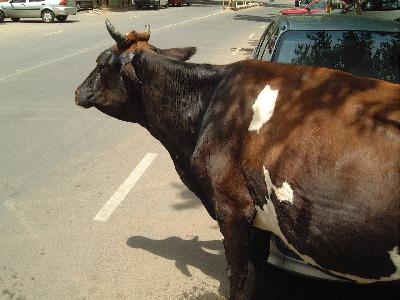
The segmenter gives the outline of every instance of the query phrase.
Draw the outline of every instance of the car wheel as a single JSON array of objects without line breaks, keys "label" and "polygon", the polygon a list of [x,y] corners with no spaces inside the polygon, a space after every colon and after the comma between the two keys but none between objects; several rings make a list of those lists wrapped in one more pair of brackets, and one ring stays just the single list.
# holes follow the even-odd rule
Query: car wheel
[{"label": "car wheel", "polygon": [[5,15],[4,14],[1,10],[0,12],[0,23],[4,22]]},{"label": "car wheel", "polygon": [[60,15],[62,16],[58,16],[56,17],[59,22],[63,22],[66,21],[66,20],[68,16],[69,15]]},{"label": "car wheel", "polygon": [[81,7],[81,3],[79,2],[77,2],[76,5],[77,11],[80,11]]},{"label": "car wheel", "polygon": [[48,23],[52,23],[54,20],[55,16],[53,12],[49,10],[44,10],[42,13],[42,18],[43,22]]},{"label": "car wheel", "polygon": [[19,22],[20,20],[20,18],[12,18],[10,19],[14,22]]}]

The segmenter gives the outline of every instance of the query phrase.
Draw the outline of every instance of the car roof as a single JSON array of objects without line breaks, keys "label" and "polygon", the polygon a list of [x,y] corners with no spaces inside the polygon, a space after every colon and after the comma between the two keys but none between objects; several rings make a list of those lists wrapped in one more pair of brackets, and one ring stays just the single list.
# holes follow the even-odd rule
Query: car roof
[{"label": "car roof", "polygon": [[360,16],[337,14],[331,15],[293,15],[277,16],[275,20],[279,25],[280,28],[285,31],[288,30],[349,30],[363,31],[386,32],[400,32],[400,24],[393,21]]}]

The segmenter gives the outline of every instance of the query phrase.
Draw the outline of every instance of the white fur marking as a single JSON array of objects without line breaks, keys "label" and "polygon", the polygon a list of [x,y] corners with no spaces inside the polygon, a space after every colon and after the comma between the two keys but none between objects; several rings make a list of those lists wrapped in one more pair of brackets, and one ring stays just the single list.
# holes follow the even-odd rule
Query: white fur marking
[{"label": "white fur marking", "polygon": [[290,186],[286,181],[282,183],[281,187],[277,187],[273,184],[269,174],[268,170],[263,166],[265,181],[268,191],[268,198],[270,201],[272,189],[275,193],[278,200],[282,202],[283,201],[287,201],[293,204],[293,191]]},{"label": "white fur marking", "polygon": [[253,117],[248,129],[250,131],[255,131],[259,132],[263,125],[269,121],[273,114],[276,100],[278,96],[278,90],[272,90],[269,85],[265,85],[267,86],[261,91],[252,107],[254,112]]},{"label": "white fur marking", "polygon": [[400,255],[399,248],[400,247],[396,246],[390,251],[388,251],[388,252],[393,263],[396,268],[396,271],[388,278],[395,279],[400,279]]}]

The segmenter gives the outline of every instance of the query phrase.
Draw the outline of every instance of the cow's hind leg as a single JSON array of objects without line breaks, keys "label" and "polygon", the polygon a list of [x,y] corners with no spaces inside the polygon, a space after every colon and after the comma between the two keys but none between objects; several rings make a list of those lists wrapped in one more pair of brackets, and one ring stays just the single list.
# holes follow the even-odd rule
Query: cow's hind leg
[{"label": "cow's hind leg", "polygon": [[267,289],[266,285],[267,267],[268,269],[267,262],[269,254],[269,247],[270,243],[271,233],[254,227],[253,230],[253,236],[251,248],[251,262],[254,267],[255,271],[255,285],[254,290],[252,295],[252,299],[255,300],[267,299]]},{"label": "cow's hind leg", "polygon": [[219,202],[224,204],[219,206],[218,213],[218,220],[221,232],[224,238],[223,244],[224,244],[226,258],[228,266],[228,275],[230,283],[230,299],[233,300],[245,299],[245,287],[248,270],[248,264],[250,260],[250,249],[251,239],[252,223],[255,213],[250,206],[246,207],[230,207],[226,204],[229,202]]}]

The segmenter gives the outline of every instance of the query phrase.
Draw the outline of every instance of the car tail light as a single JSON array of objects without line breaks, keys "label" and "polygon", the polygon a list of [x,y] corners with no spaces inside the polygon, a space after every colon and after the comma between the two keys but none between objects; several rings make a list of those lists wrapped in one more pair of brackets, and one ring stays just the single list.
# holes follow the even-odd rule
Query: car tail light
[{"label": "car tail light", "polygon": [[61,6],[66,6],[67,4],[67,0],[61,0],[59,4]]}]

